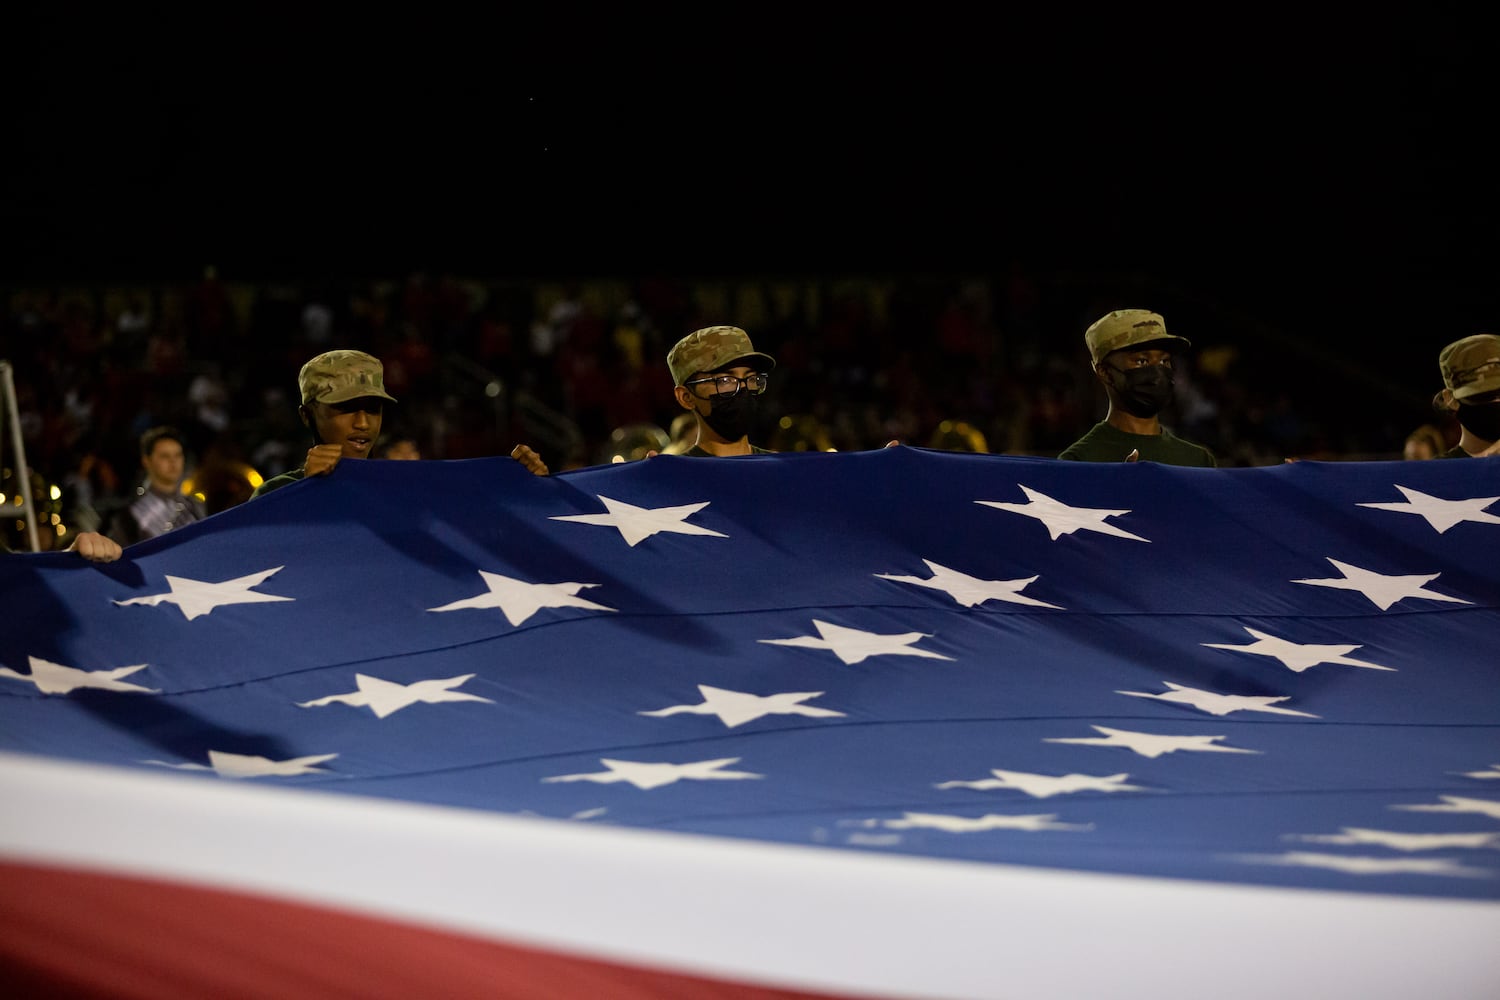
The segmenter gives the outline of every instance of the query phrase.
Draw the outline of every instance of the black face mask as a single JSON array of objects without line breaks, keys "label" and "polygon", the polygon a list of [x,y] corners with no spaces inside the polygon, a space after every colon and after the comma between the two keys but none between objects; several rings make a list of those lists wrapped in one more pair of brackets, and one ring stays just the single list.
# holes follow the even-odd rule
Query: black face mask
[{"label": "black face mask", "polygon": [[704,421],[718,434],[728,441],[736,441],[747,436],[754,427],[759,411],[759,398],[743,389],[733,397],[714,396],[711,400],[711,412],[703,417]]},{"label": "black face mask", "polygon": [[1174,396],[1173,371],[1163,365],[1153,365],[1125,370],[1117,369],[1110,365],[1105,366],[1111,373],[1111,383],[1117,394],[1121,406],[1131,415],[1143,418],[1155,416],[1173,402]]},{"label": "black face mask", "polygon": [[1490,442],[1500,441],[1500,401],[1481,404],[1466,404],[1459,401],[1457,416],[1459,423],[1473,435]]}]

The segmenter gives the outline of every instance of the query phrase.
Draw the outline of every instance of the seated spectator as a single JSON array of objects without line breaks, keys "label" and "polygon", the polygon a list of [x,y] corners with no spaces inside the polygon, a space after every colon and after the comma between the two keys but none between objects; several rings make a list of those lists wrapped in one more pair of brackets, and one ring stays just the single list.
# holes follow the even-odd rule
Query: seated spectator
[{"label": "seated spectator", "polygon": [[1406,438],[1403,448],[1403,460],[1426,460],[1440,457],[1448,447],[1443,434],[1438,428],[1430,424],[1424,424],[1412,431]]},{"label": "seated spectator", "polygon": [[182,492],[185,458],[182,438],[176,430],[167,426],[158,426],[145,431],[140,440],[141,463],[145,473],[144,482],[136,488],[137,498],[128,506],[116,512],[110,521],[107,534],[122,545],[129,545],[206,517],[204,502]]},{"label": "seated spectator", "polygon": [[380,457],[390,460],[420,460],[422,456],[416,441],[410,437],[398,437],[387,444],[381,449]]}]

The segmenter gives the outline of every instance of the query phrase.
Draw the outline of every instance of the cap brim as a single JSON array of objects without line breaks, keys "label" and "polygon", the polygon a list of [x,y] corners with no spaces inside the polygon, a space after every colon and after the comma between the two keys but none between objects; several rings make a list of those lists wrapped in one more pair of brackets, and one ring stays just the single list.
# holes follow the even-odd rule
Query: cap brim
[{"label": "cap brim", "polygon": [[721,370],[741,366],[754,368],[758,370],[769,371],[776,367],[776,362],[771,356],[758,352],[753,352],[730,360],[714,370]]},{"label": "cap brim", "polygon": [[1462,401],[1477,396],[1500,392],[1500,375],[1494,375],[1462,386],[1452,390],[1453,399]]},{"label": "cap brim", "polygon": [[1171,352],[1179,352],[1191,348],[1191,343],[1187,338],[1176,335],[1169,335],[1162,337],[1154,337],[1145,341],[1134,342],[1111,348],[1094,357],[1094,364],[1102,363],[1109,355],[1119,352],[1123,352],[1147,350],[1165,350]]},{"label": "cap brim", "polygon": [[1191,342],[1187,338],[1176,335],[1170,335],[1165,337],[1151,339],[1122,349],[1138,349],[1184,350],[1192,347]]},{"label": "cap brim", "polygon": [[344,391],[334,391],[323,396],[315,397],[316,401],[332,404],[346,402],[356,399],[367,398],[379,398],[394,403],[398,402],[394,397],[381,390],[372,391],[367,387],[357,387]]}]

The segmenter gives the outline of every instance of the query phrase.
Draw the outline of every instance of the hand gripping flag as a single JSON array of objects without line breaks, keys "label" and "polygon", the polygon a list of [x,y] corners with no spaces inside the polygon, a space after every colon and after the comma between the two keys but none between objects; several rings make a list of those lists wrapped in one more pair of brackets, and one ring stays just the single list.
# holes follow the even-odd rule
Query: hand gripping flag
[{"label": "hand gripping flag", "polygon": [[[1005,996],[1045,994],[1479,996],[1500,972],[1500,462],[1312,463],[1218,471],[890,449],[704,460],[668,457],[534,478],[513,461],[357,462],[128,549],[119,563],[92,566],[69,554],[6,557],[0,565],[0,959],[24,983],[105,982],[125,972],[286,995],[334,980],[365,996],[502,980],[513,995],[563,995],[587,982],[659,996],[666,978],[694,995]],[[247,922],[279,933],[246,946]],[[235,908],[284,904],[275,920]]]}]

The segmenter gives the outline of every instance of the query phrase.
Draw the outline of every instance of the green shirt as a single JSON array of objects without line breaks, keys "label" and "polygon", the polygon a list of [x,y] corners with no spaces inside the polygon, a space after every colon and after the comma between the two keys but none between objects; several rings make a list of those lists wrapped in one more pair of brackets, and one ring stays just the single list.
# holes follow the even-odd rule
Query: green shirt
[{"label": "green shirt", "polygon": [[1058,459],[1091,462],[1123,462],[1132,450],[1138,451],[1138,460],[1178,466],[1217,468],[1216,459],[1208,449],[1175,436],[1165,428],[1157,435],[1142,435],[1125,432],[1106,422],[1100,422],[1062,452]]},{"label": "green shirt", "polygon": [[[736,456],[717,456],[696,445],[694,447],[682,453],[684,456],[699,457],[738,457]],[[774,454],[772,451],[751,445],[751,454]]]},{"label": "green shirt", "polygon": [[250,499],[254,499],[272,491],[305,478],[305,470],[298,468],[274,477],[265,481],[253,491]]}]

